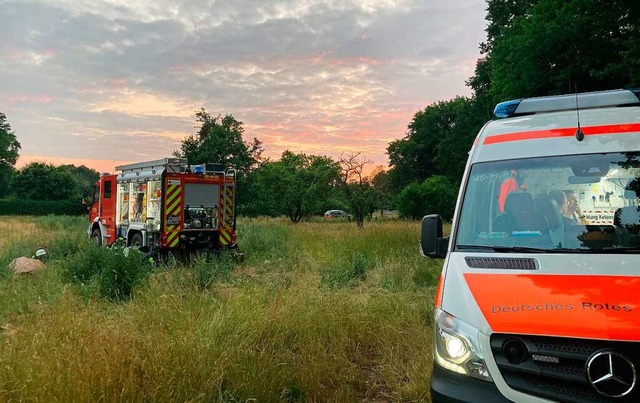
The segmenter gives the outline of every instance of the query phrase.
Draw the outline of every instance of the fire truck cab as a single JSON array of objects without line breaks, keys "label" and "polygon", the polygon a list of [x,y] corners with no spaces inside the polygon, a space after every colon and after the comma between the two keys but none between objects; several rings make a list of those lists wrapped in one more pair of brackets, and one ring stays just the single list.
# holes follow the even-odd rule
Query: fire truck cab
[{"label": "fire truck cab", "polygon": [[123,239],[126,245],[160,250],[209,248],[213,250],[236,247],[235,197],[236,173],[233,169],[225,170],[221,164],[189,165],[185,158],[166,158],[159,160],[116,166],[117,174],[104,174],[96,184],[92,203],[89,209],[89,219],[88,236],[101,245],[112,245],[118,238]]},{"label": "fire truck cab", "polygon": [[488,122],[480,131],[470,151],[449,235],[444,237],[441,216],[432,214],[423,219],[420,251],[424,256],[445,258],[436,294],[434,328],[434,362],[431,380],[432,401],[599,402],[640,402],[640,181],[640,90],[616,90],[515,100],[498,104],[493,114],[502,119]]}]

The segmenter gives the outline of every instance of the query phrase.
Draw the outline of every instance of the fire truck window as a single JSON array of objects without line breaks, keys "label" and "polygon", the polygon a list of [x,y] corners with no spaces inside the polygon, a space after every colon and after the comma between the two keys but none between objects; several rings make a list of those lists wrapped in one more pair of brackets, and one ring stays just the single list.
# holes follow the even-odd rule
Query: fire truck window
[{"label": "fire truck window", "polygon": [[105,181],[104,184],[104,198],[106,199],[111,198],[112,188],[112,181]]},{"label": "fire truck window", "polygon": [[184,204],[192,206],[201,206],[210,207],[218,205],[219,195],[219,186],[212,184],[203,184],[187,183],[185,186],[185,197]]}]

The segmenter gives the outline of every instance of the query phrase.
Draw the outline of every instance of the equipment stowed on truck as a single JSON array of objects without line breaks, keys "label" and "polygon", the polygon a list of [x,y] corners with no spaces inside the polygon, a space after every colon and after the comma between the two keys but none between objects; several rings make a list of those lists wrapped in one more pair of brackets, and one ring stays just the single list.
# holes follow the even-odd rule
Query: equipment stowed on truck
[{"label": "equipment stowed on truck", "polygon": [[165,158],[160,160],[117,166],[118,174],[104,174],[96,184],[92,204],[89,210],[89,222],[88,235],[100,245],[111,245],[119,238],[124,239],[127,246],[142,247],[164,251],[206,249],[214,250],[237,248],[236,241],[235,203],[236,173],[234,169],[225,170],[221,164],[188,165],[185,158]]}]

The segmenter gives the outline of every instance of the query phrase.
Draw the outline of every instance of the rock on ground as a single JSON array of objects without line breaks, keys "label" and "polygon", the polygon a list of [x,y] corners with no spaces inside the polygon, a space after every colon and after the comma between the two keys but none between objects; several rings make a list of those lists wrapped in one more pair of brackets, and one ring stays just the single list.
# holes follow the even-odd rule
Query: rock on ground
[{"label": "rock on ground", "polygon": [[15,274],[34,273],[44,268],[44,263],[39,260],[25,257],[18,257],[9,264],[9,268],[13,270]]}]

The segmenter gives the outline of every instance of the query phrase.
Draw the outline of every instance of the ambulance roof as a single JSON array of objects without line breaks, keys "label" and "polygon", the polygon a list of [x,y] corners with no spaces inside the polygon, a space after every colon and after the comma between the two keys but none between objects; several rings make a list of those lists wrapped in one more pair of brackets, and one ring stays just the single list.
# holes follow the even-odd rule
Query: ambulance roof
[{"label": "ambulance roof", "polygon": [[[574,95],[535,98],[505,102],[497,105],[496,110],[511,102],[518,104],[509,113],[511,117],[488,122],[479,133],[470,152],[472,163],[479,162],[550,156],[632,151],[640,151],[640,99],[638,90],[617,90]],[[575,134],[578,127],[578,115],[580,127],[585,136],[581,142],[577,140]],[[576,97],[581,108],[576,110]],[[573,107],[569,108],[569,101],[573,102]]]}]

